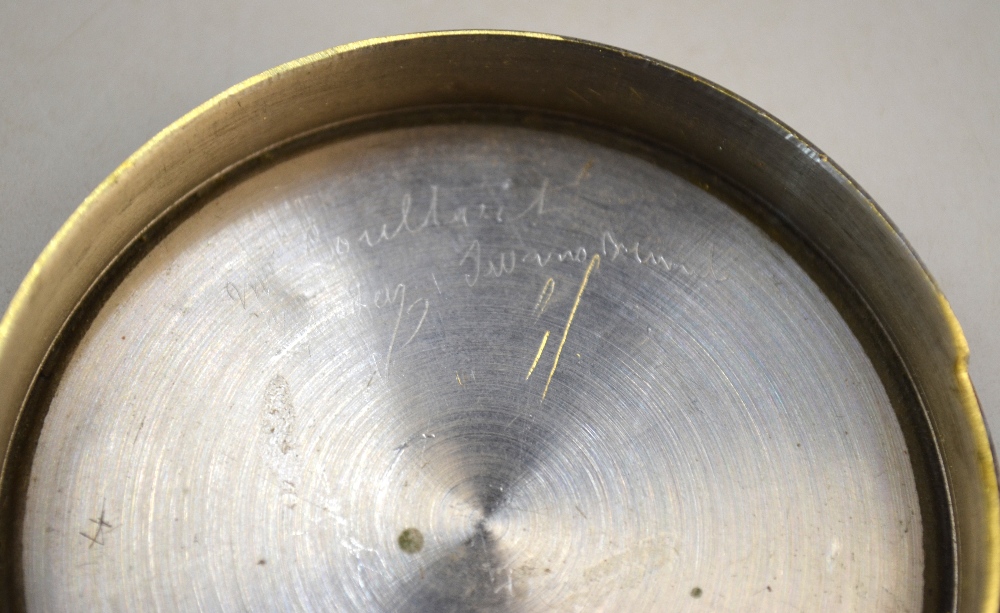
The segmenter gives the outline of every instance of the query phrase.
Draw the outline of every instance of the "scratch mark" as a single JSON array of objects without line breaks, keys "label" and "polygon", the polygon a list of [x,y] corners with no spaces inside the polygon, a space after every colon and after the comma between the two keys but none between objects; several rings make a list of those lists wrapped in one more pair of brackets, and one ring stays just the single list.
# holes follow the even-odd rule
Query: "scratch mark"
[{"label": "scratch mark", "polygon": [[428,312],[429,306],[429,299],[419,299],[408,307],[407,314],[410,314],[413,308],[422,301],[424,304],[424,308],[417,325],[414,331],[403,345],[404,348],[410,343],[420,330]]},{"label": "scratch mark", "polygon": [[394,326],[386,356],[386,367],[385,365],[386,377],[388,378],[392,354],[402,317],[405,306],[406,285],[402,284],[398,284],[392,297],[393,301],[398,293],[400,296],[400,304],[396,321]]},{"label": "scratch mark", "polygon": [[[494,589],[494,595],[505,589],[506,589],[512,597],[514,594],[512,579],[512,569],[506,569],[507,577],[507,581],[504,583],[502,583]],[[491,576],[491,582],[495,582],[493,578]]]},{"label": "scratch mark", "polygon": [[90,541],[89,547],[93,547],[94,544],[104,545],[103,532],[105,528],[111,529],[112,525],[106,521],[105,508],[105,503],[102,501],[102,509],[98,519],[89,519],[90,522],[96,525],[96,527],[93,535],[89,534],[86,532],[80,532],[80,535]]},{"label": "scratch mark", "polygon": [[433,272],[432,271],[431,276],[433,281],[436,288],[438,295],[442,295],[438,282]]},{"label": "scratch mark", "polygon": [[141,421],[141,422],[133,440],[133,445],[135,445],[139,435],[144,427],[145,419],[144,417]]},{"label": "scratch mark", "polygon": [[481,248],[478,240],[473,240],[469,247],[463,256],[459,263],[460,268],[464,264],[467,259],[471,257],[474,264],[474,275],[465,274],[465,281],[469,287],[474,287],[478,280],[480,274],[481,260]]},{"label": "scratch mark", "polygon": [[246,309],[246,298],[245,293],[240,290],[234,283],[227,281],[225,288],[227,293],[232,300],[240,303],[243,309]]},{"label": "scratch mark", "polygon": [[553,278],[550,277],[545,283],[539,295],[535,305],[534,310],[536,313],[536,318],[541,316],[544,312],[554,292],[555,284]]},{"label": "scratch mark", "polygon": [[458,383],[461,387],[463,384],[463,383],[460,377],[460,375],[456,370],[456,378],[458,382]]},{"label": "scratch mark", "polygon": [[588,282],[590,274],[599,267],[600,261],[600,256],[596,253],[591,259],[586,269],[579,289],[576,296],[560,341],[551,370],[542,395],[542,400],[544,401],[552,379],[556,371],[563,348],[585,288]]},{"label": "scratch mark", "polygon": [[544,201],[549,179],[545,178],[542,183],[537,196],[533,202],[523,211],[511,219],[514,220],[518,220],[522,218],[526,215],[533,209],[535,210],[538,217],[542,216],[544,211]]},{"label": "scratch mark", "polygon": [[550,334],[550,330],[546,330],[544,334],[543,338],[540,344],[535,357],[531,366],[526,376],[526,380],[530,378],[531,375],[535,369],[541,357],[545,347]]},{"label": "scratch mark", "polygon": [[589,100],[579,93],[572,89],[568,88],[567,87],[567,91],[574,96],[589,106],[592,106],[592,104]]}]

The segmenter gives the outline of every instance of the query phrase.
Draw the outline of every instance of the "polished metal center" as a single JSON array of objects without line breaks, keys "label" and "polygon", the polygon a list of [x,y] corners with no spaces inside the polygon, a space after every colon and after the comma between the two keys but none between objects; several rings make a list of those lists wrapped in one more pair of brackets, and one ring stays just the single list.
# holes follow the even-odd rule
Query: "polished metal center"
[{"label": "polished metal center", "polygon": [[922,522],[906,446],[885,390],[861,345],[825,294],[776,241],[712,192],[643,156],[567,134],[500,125],[440,125],[394,129],[334,141],[277,162],[218,195],[174,229],[117,287],[78,346],[51,402],[32,467],[23,531],[26,600],[30,610],[649,611],[919,610],[923,592]]}]

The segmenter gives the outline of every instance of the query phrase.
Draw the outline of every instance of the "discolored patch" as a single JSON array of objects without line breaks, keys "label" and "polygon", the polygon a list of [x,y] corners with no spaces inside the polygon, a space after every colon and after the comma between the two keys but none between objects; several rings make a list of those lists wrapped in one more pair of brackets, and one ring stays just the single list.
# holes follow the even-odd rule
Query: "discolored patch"
[{"label": "discolored patch", "polygon": [[407,528],[401,532],[397,540],[399,546],[404,552],[412,554],[419,552],[423,548],[424,542],[424,538],[421,532],[416,528]]}]

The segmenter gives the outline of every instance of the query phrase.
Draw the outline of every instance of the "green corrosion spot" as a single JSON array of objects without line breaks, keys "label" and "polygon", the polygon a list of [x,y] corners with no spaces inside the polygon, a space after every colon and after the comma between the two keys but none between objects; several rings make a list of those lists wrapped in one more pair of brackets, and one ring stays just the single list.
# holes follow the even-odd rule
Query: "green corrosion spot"
[{"label": "green corrosion spot", "polygon": [[405,552],[411,554],[417,553],[423,548],[424,542],[424,538],[421,532],[416,528],[407,528],[401,532],[397,540],[399,547]]}]

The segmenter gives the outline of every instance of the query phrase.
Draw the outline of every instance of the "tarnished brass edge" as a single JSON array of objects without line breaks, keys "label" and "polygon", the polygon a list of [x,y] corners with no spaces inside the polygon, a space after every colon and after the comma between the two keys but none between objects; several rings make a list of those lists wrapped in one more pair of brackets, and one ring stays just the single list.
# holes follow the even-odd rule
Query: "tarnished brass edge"
[{"label": "tarnished brass edge", "polygon": [[955,379],[957,392],[960,398],[971,436],[974,442],[981,486],[986,510],[986,529],[983,536],[987,547],[987,556],[984,581],[985,592],[981,610],[985,613],[994,613],[1000,609],[1000,490],[998,486],[996,466],[985,421],[968,372],[969,347],[963,331],[946,297],[939,290],[938,295],[942,315],[952,334],[956,354],[955,367]]}]

